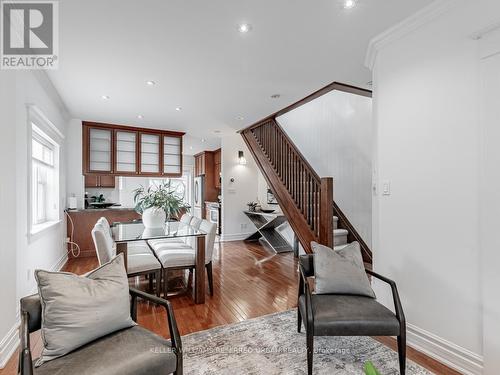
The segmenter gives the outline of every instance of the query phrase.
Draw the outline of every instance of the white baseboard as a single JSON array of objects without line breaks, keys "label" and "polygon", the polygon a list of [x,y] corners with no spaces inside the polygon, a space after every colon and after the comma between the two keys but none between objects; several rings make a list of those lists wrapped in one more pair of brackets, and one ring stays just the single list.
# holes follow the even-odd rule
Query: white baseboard
[{"label": "white baseboard", "polygon": [[9,331],[0,343],[0,369],[4,369],[8,362],[11,357],[15,352],[20,343],[18,330],[19,328],[19,320]]},{"label": "white baseboard", "polygon": [[436,360],[466,375],[479,375],[483,374],[483,357],[466,349],[411,324],[407,324],[407,341],[408,345]]},{"label": "white baseboard", "polygon": [[58,261],[51,267],[51,271],[56,272],[61,270],[68,260],[68,254],[66,250],[64,253]]},{"label": "white baseboard", "polygon": [[[20,343],[19,336],[19,329],[20,323],[19,316],[19,312],[16,318],[16,322],[6,335],[0,342],[0,369],[2,369],[6,366],[12,355],[13,355]],[[51,268],[50,266],[50,271],[60,271],[67,261],[68,259],[68,255],[66,251],[60,258]],[[36,287],[32,292],[32,294],[36,293]]]},{"label": "white baseboard", "polygon": [[240,241],[245,239],[254,233],[252,232],[250,233],[246,233],[226,234],[222,234],[220,238],[220,242]]}]

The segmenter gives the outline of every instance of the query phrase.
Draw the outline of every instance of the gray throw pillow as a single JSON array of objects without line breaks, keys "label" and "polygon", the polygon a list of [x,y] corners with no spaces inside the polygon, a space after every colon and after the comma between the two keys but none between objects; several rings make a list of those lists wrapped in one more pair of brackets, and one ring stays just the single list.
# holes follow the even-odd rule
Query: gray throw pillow
[{"label": "gray throw pillow", "polygon": [[312,241],[311,245],[314,253],[315,287],[315,294],[343,294],[367,296],[375,299],[375,294],[372,289],[368,278],[366,274],[359,244],[358,242],[353,242],[342,249],[337,251]]},{"label": "gray throw pillow", "polygon": [[76,349],[85,344],[118,330],[136,325],[130,315],[130,305],[128,279],[124,266],[123,254],[120,254],[107,263],[84,276],[63,272],[49,272],[36,269],[35,274],[42,307],[42,316],[41,333],[43,348],[40,358],[36,361],[36,367],[46,362],[62,356]]}]

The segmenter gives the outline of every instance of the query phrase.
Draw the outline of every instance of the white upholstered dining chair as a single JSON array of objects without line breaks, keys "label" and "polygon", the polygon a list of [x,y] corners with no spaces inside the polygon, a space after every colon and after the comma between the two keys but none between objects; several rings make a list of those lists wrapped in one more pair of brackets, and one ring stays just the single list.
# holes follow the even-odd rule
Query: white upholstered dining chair
[{"label": "white upholstered dining chair", "polygon": [[[136,241],[127,245],[127,277],[144,276],[148,275],[150,282],[150,287],[153,288],[153,278],[156,279],[156,294],[160,296],[161,274],[161,264],[151,250],[145,241]],[[105,218],[100,218],[92,230],[92,236],[96,250],[99,263],[101,265],[110,261],[116,254],[116,244],[112,238],[109,224]]]},{"label": "white upholstered dining chair", "polygon": [[[196,252],[195,248],[196,244],[195,237],[190,237],[186,243],[172,243],[161,241],[148,241],[148,242],[162,265],[163,271],[163,275],[164,293],[167,294],[168,270],[187,269],[192,272],[195,266]],[[194,218],[191,222],[194,227],[198,226],[200,230],[206,233],[205,242],[205,265],[207,273],[210,294],[213,295],[213,284],[212,261],[216,232],[217,227],[215,223],[211,223],[206,220]]]}]

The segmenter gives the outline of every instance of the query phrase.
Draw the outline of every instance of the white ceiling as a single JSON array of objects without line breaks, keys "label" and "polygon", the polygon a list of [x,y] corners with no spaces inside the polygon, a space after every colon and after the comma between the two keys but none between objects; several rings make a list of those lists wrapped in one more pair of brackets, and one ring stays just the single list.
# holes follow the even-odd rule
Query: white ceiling
[{"label": "white ceiling", "polygon": [[[218,129],[222,135],[244,127],[335,80],[365,87],[372,76],[363,64],[368,43],[371,38],[425,6],[433,0],[359,0],[355,8],[347,10],[342,7],[343,0],[140,0],[65,0],[60,2],[60,51],[59,70],[48,73],[72,115],[79,119],[187,131],[185,152],[190,153],[217,147],[219,135],[213,132]],[[252,31],[246,34],[239,33],[236,26],[243,22],[251,23]],[[274,93],[282,94],[278,100],[269,98]],[[157,85],[146,86],[146,80],[154,80]],[[101,95],[110,95],[110,100],[102,100]],[[175,110],[179,105],[183,111]]]}]

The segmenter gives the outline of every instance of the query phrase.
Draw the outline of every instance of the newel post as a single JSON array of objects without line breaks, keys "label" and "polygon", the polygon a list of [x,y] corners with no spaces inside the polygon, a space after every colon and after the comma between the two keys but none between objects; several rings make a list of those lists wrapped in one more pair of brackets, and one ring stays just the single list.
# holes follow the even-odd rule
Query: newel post
[{"label": "newel post", "polygon": [[320,243],[333,249],[334,240],[333,236],[333,178],[332,177],[321,178],[320,201],[320,226],[319,237]]}]

